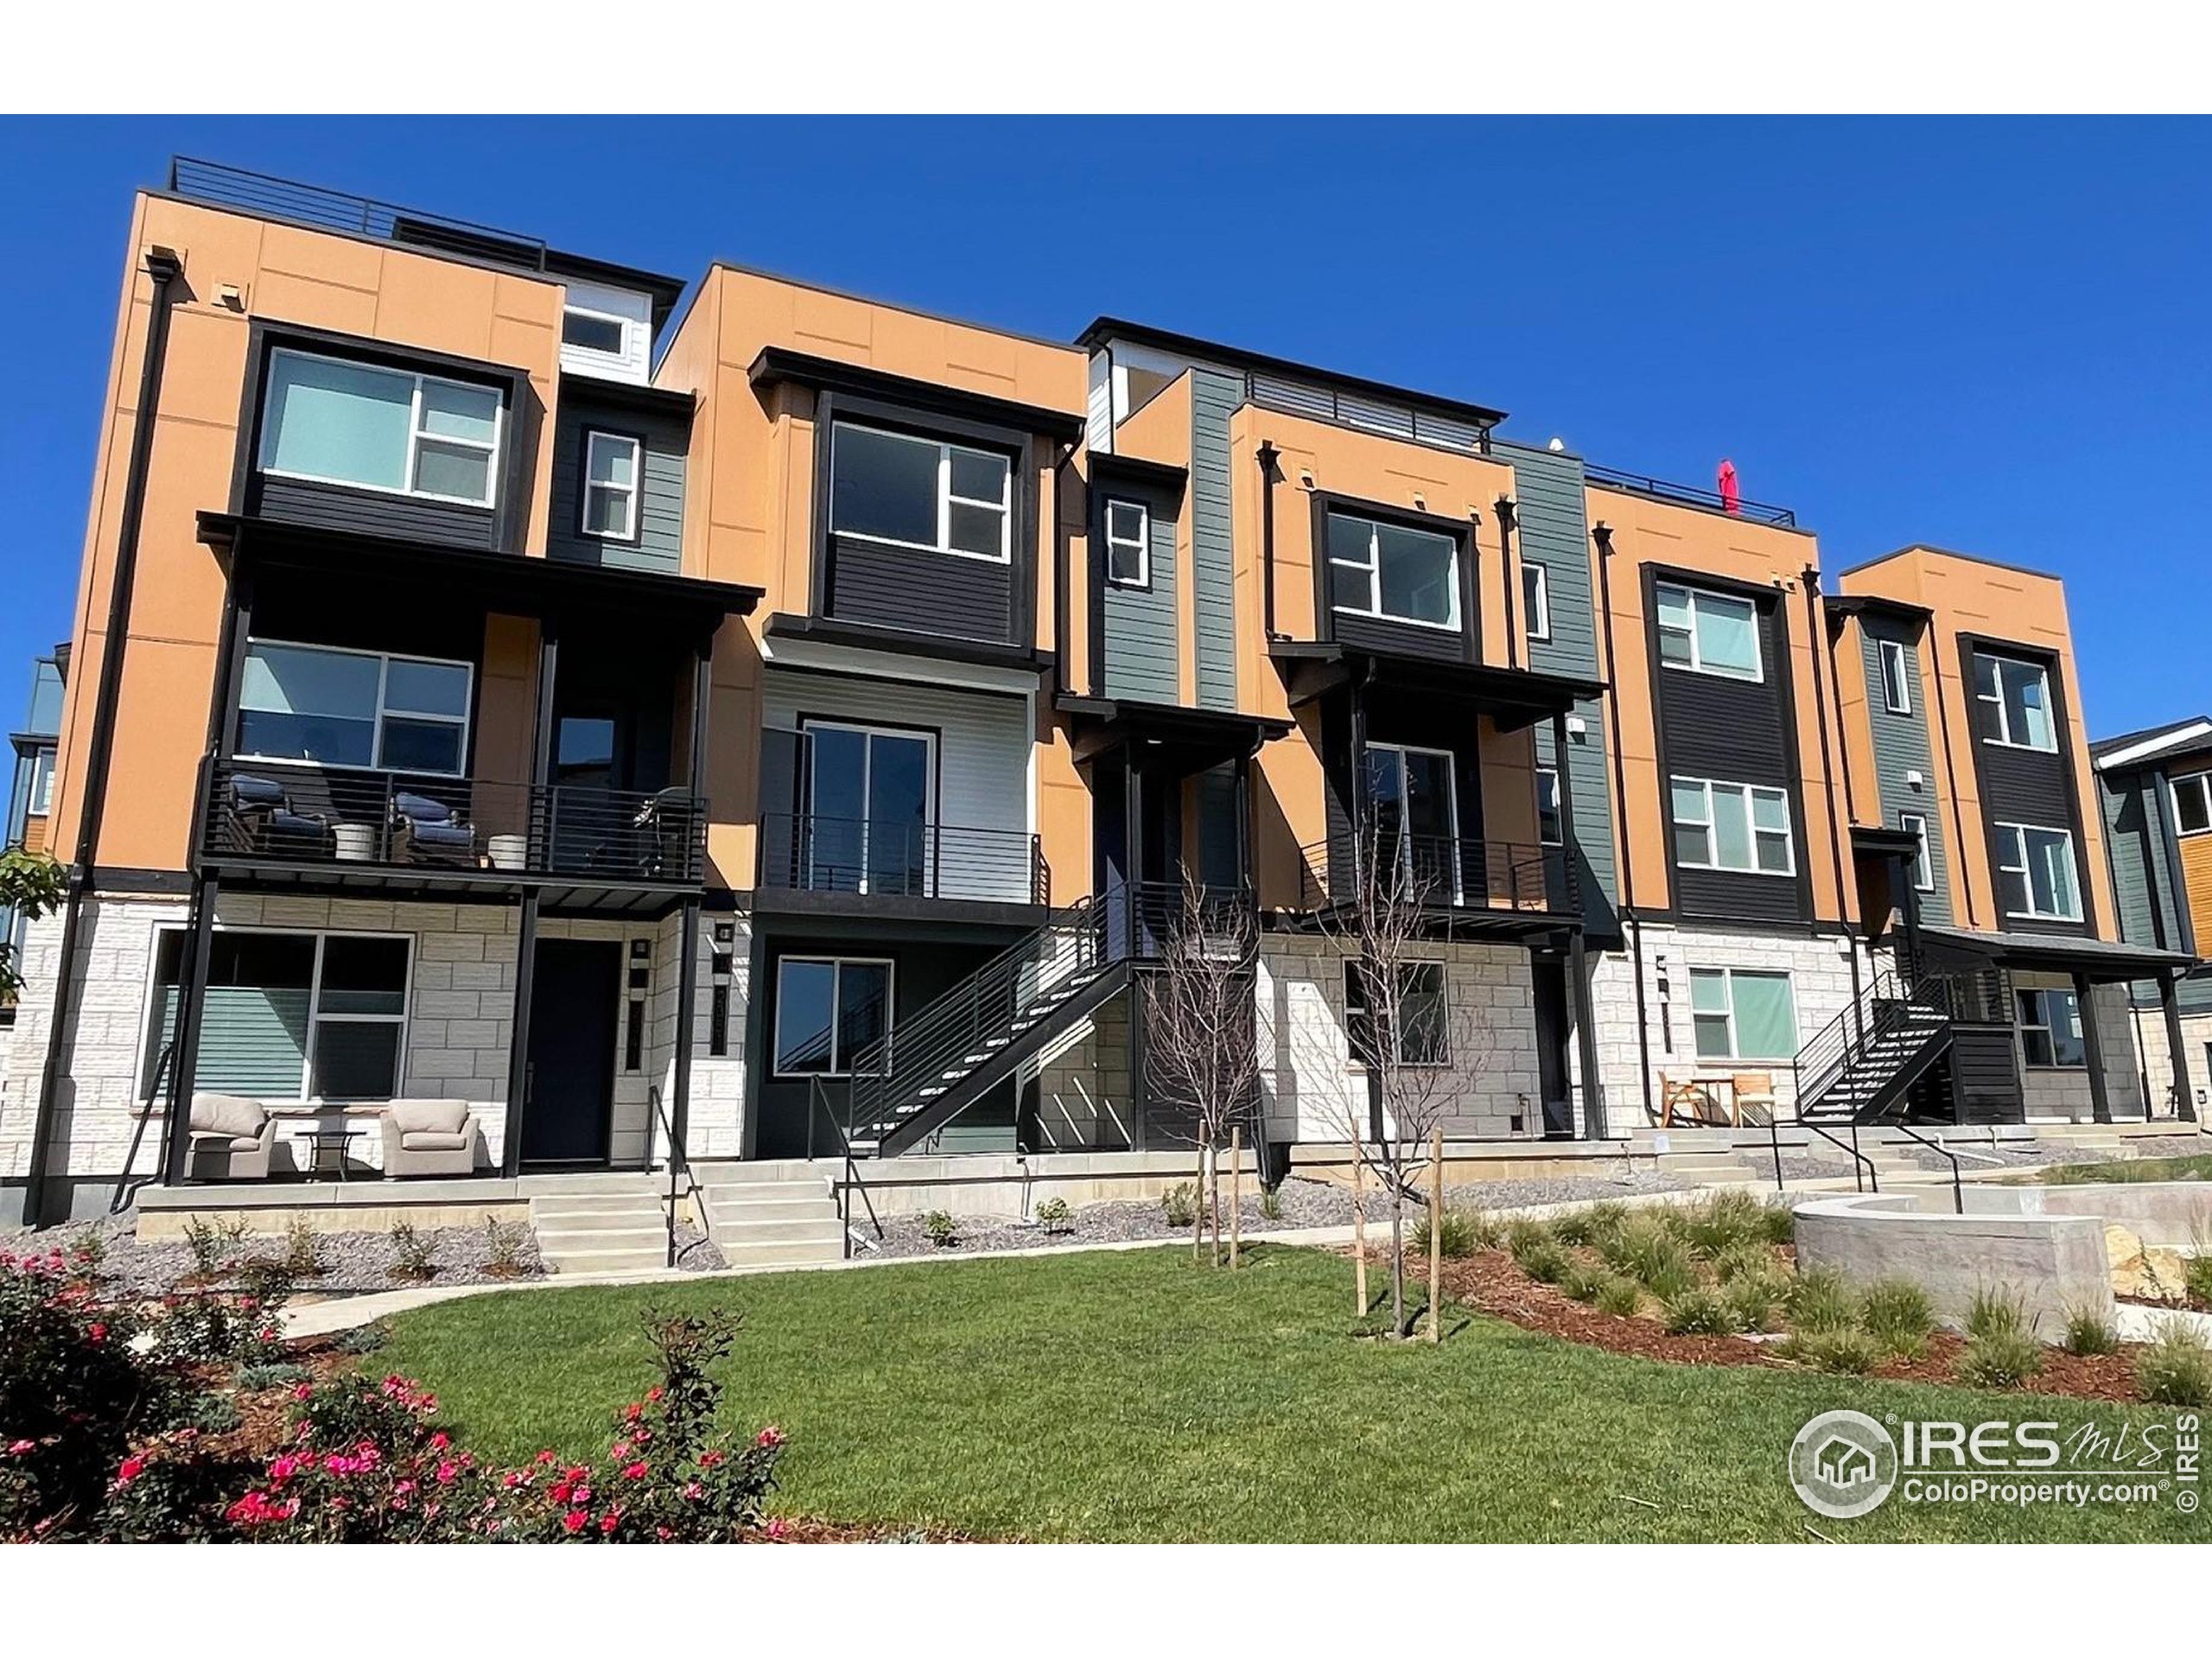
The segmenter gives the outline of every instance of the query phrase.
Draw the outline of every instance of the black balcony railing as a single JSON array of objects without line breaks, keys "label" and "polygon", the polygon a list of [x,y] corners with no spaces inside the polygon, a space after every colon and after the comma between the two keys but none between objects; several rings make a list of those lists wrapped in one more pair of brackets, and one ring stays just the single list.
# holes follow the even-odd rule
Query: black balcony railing
[{"label": "black balcony railing", "polygon": [[212,859],[416,869],[429,873],[572,878],[582,881],[698,885],[705,871],[706,803],[687,791],[632,791],[576,785],[526,784],[225,760],[205,763],[204,853]]},{"label": "black balcony railing", "polygon": [[1790,529],[1796,525],[1794,510],[1739,498],[1732,507],[1718,492],[1589,464],[1585,470],[1589,482],[1677,504],[1726,513],[1753,522]]},{"label": "black balcony railing", "polygon": [[1576,882],[1557,850],[1536,845],[1381,832],[1361,842],[1347,836],[1300,849],[1304,880],[1303,909],[1355,906],[1368,892],[1386,902],[1406,902],[1422,909],[1502,910],[1572,913],[1576,906]]},{"label": "black balcony railing", "polygon": [[548,249],[541,238],[218,163],[176,156],[170,164],[168,188],[171,194],[249,213],[348,233],[473,257],[525,270],[544,270]]},{"label": "black balcony railing", "polygon": [[1023,831],[978,829],[893,820],[864,820],[790,813],[768,813],[761,817],[759,885],[762,889],[911,899],[970,899],[1042,905],[1050,904],[1050,877],[1038,836]]}]

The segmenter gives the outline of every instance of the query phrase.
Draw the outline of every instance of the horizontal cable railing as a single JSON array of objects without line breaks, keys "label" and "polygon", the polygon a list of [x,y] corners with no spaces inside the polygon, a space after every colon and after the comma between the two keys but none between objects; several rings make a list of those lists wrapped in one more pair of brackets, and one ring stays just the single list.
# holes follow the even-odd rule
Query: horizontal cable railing
[{"label": "horizontal cable railing", "polygon": [[1754,522],[1785,528],[1796,527],[1794,510],[1738,498],[1732,505],[1718,492],[1594,465],[1586,465],[1585,473],[1587,481],[1670,502],[1726,513]]},{"label": "horizontal cable railing", "polygon": [[330,230],[473,257],[531,270],[545,270],[548,248],[541,238],[226,165],[176,156],[171,162],[168,187],[172,194]]},{"label": "horizontal cable railing", "polygon": [[1050,880],[1039,836],[1024,831],[791,813],[766,813],[761,817],[759,886],[765,889],[904,898],[981,899],[1044,905],[1050,903]]},{"label": "horizontal cable railing", "polygon": [[1303,909],[1356,905],[1368,890],[1384,899],[1430,908],[1491,909],[1573,913],[1577,905],[1573,869],[1551,848],[1500,841],[1392,834],[1382,830],[1362,841],[1349,835],[1301,848]]},{"label": "horizontal cable railing", "polygon": [[679,788],[652,792],[225,760],[207,763],[203,850],[210,857],[334,866],[364,866],[695,885],[704,880],[707,810],[704,799]]}]

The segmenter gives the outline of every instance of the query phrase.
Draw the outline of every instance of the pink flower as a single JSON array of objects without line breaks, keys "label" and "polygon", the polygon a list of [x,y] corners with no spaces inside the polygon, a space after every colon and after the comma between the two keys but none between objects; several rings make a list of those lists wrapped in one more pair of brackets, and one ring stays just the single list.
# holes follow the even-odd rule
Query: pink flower
[{"label": "pink flower", "polygon": [[780,1517],[772,1517],[766,1524],[766,1534],[771,1541],[780,1541],[788,1535],[789,1529],[786,1522]]},{"label": "pink flower", "polygon": [[519,1472],[509,1471],[504,1476],[502,1484],[507,1490],[512,1490],[524,1484],[525,1477]]},{"label": "pink flower", "polygon": [[279,1455],[271,1462],[269,1468],[269,1476],[272,1484],[280,1484],[292,1477],[299,1468],[299,1459],[290,1455]]},{"label": "pink flower", "polygon": [[610,1535],[615,1530],[618,1524],[619,1512],[611,1510],[602,1516],[600,1526],[602,1535]]},{"label": "pink flower", "polygon": [[451,1446],[450,1435],[442,1431],[438,1431],[431,1436],[429,1443],[431,1449],[435,1451],[442,1452]]},{"label": "pink flower", "polygon": [[9,1445],[8,1450],[10,1455],[22,1455],[35,1449],[35,1442],[28,1439],[18,1439]]},{"label": "pink flower", "polygon": [[649,1471],[648,1464],[641,1459],[632,1463],[624,1467],[621,1472],[625,1478],[634,1481],[644,1478]]},{"label": "pink flower", "polygon": [[756,1446],[764,1449],[772,1449],[785,1443],[786,1436],[778,1427],[771,1425],[761,1429],[756,1438]]},{"label": "pink flower", "polygon": [[104,1343],[107,1336],[108,1327],[104,1322],[94,1322],[88,1326],[87,1335],[90,1342],[98,1344]]},{"label": "pink flower", "polygon": [[673,1535],[670,1529],[664,1526],[657,1526],[655,1529],[656,1539],[659,1541],[668,1541]]},{"label": "pink flower", "polygon": [[[298,1402],[305,1402],[310,1397],[312,1390],[308,1383],[302,1382],[296,1385],[292,1392],[293,1398]],[[302,1425],[303,1430],[306,1426]]]},{"label": "pink flower", "polygon": [[561,1481],[554,1484],[550,1490],[550,1495],[555,1503],[565,1503],[571,1501],[574,1489],[572,1484],[566,1481]]},{"label": "pink flower", "polygon": [[639,1421],[643,1414],[643,1408],[640,1404],[633,1403],[627,1407],[624,1414],[624,1419],[626,1422],[634,1423]]},{"label": "pink flower", "polygon": [[702,1468],[712,1468],[717,1466],[725,1460],[725,1453],[718,1449],[713,1449],[702,1453],[697,1460]]},{"label": "pink flower", "polygon": [[580,1532],[588,1521],[588,1515],[582,1510],[571,1510],[563,1516],[563,1525],[565,1531],[571,1535]]},{"label": "pink flower", "polygon": [[574,1489],[573,1501],[580,1504],[586,1504],[590,1502],[593,1490],[587,1484],[579,1484]]},{"label": "pink flower", "polygon": [[146,1460],[143,1456],[133,1455],[125,1459],[119,1466],[116,1477],[116,1484],[119,1487],[129,1484],[137,1478],[145,1467]]},{"label": "pink flower", "polygon": [[541,1466],[550,1465],[556,1461],[555,1454],[550,1449],[543,1449],[536,1456],[535,1462]]},{"label": "pink flower", "polygon": [[628,1458],[632,1449],[630,1442],[626,1440],[618,1440],[610,1446],[610,1456],[612,1459],[620,1462]]},{"label": "pink flower", "polygon": [[664,1396],[664,1390],[659,1384],[648,1389],[646,1398],[649,1402],[658,1402]]},{"label": "pink flower", "polygon": [[704,1497],[703,1486],[696,1479],[686,1484],[683,1491],[683,1497],[688,1500],[696,1502]]},{"label": "pink flower", "polygon": [[441,1484],[449,1484],[457,1475],[460,1466],[455,1461],[445,1460],[438,1465],[435,1472],[435,1479]]}]

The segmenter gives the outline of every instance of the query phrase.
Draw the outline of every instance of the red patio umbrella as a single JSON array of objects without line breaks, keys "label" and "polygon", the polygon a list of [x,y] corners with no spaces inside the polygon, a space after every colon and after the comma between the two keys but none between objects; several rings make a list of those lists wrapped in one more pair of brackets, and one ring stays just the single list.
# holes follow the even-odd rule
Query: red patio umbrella
[{"label": "red patio umbrella", "polygon": [[1732,514],[1739,513],[1741,498],[1737,473],[1732,460],[1724,458],[1718,468],[1718,489],[1724,512]]}]

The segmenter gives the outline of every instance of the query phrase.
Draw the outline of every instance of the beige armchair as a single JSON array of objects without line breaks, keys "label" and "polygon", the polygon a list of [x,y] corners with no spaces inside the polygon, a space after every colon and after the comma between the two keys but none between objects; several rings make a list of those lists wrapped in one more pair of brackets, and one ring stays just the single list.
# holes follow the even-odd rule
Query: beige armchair
[{"label": "beige armchair", "polygon": [[276,1134],[276,1123],[260,1102],[249,1097],[197,1092],[191,1098],[188,1120],[189,1173],[193,1178],[205,1179],[265,1179],[269,1176],[271,1154]]},{"label": "beige armchair", "polygon": [[456,1099],[404,1099],[389,1102],[382,1115],[382,1167],[385,1177],[470,1174],[477,1166],[479,1135],[466,1101]]}]

